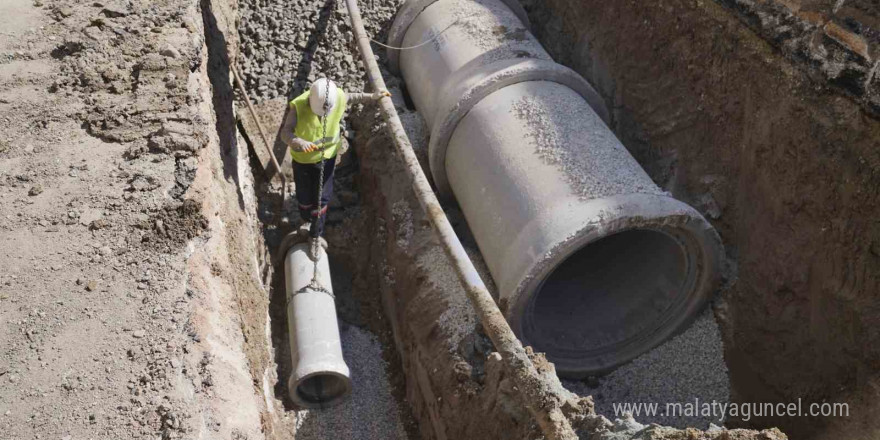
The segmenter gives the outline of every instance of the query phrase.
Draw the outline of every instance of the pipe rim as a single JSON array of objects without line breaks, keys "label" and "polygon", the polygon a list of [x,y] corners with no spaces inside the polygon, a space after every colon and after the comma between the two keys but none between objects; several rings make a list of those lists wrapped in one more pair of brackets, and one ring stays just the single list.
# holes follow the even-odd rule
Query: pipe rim
[{"label": "pipe rim", "polygon": [[[393,47],[400,47],[411,25],[423,11],[440,0],[407,0],[398,10],[397,14],[388,32],[387,44]],[[531,31],[530,21],[527,13],[518,0],[499,0],[515,14],[527,30]],[[400,76],[400,50],[386,50],[389,70],[393,73]]]},{"label": "pipe rim", "polygon": [[[599,227],[588,227],[572,233],[567,240],[557,245],[544,260],[533,267],[510,297],[508,315],[512,328],[525,345],[531,345],[536,352],[544,352],[548,359],[555,364],[557,372],[564,377],[581,378],[591,375],[606,373],[650,350],[686,328],[711,299],[721,279],[720,263],[721,243],[717,233],[700,214],[684,203],[661,195],[662,204],[654,216],[646,217],[629,212],[608,220]],[[573,354],[567,357],[559,356],[558,350],[549,350],[530,335],[534,315],[529,315],[540,295],[541,288],[557,269],[578,252],[606,238],[636,230],[656,232],[675,240],[687,261],[688,276],[674,303],[666,308],[672,312],[660,315],[666,317],[650,328],[622,341],[590,350],[569,350]]]},{"label": "pipe rim", "polygon": [[[321,409],[333,407],[342,403],[351,394],[352,388],[351,378],[346,374],[340,372],[329,370],[311,372],[298,378],[295,378],[296,372],[292,373],[288,383],[288,393],[292,401],[299,407],[313,409]],[[309,399],[302,394],[300,387],[309,380],[321,376],[330,377],[339,381],[343,388],[341,392],[335,395],[331,399],[324,401],[317,401]]]},{"label": "pipe rim", "polygon": [[440,196],[448,200],[452,198],[453,194],[446,172],[446,151],[457,126],[470,110],[486,97],[508,86],[520,83],[534,81],[545,81],[557,83],[569,88],[578,93],[607,125],[609,120],[609,114],[602,98],[586,80],[574,71],[551,60],[533,59],[507,59],[483,65],[476,66],[474,70],[451,76],[440,89],[445,97],[439,104],[435,113],[438,117],[433,122],[428,148],[429,164],[435,185]]}]

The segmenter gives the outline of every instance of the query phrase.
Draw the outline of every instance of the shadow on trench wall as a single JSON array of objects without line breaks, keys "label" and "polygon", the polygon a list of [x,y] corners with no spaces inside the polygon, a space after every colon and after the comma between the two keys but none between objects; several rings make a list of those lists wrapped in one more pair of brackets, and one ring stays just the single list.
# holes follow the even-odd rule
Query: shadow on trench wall
[{"label": "shadow on trench wall", "polygon": [[603,2],[592,0],[525,0],[535,33],[555,59],[581,73],[601,92],[613,114],[613,130],[659,185],[703,212],[723,237],[735,277],[717,312],[722,329],[735,402],[805,402],[841,402],[849,405],[849,417],[776,416],[751,418],[747,423],[728,419],[728,425],[778,426],[795,438],[878,438],[880,385],[880,222],[880,152],[876,147],[880,134],[880,123],[859,98],[824,82],[820,64],[798,63],[746,25],[735,12],[711,1]]}]

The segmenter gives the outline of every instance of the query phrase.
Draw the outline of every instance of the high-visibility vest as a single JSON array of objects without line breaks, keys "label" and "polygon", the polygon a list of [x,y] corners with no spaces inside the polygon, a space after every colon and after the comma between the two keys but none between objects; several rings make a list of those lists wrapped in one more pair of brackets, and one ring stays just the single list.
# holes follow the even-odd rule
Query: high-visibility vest
[{"label": "high-visibility vest", "polygon": [[326,136],[324,136],[322,118],[318,117],[311,109],[309,103],[309,91],[305,92],[292,100],[289,104],[291,110],[296,111],[297,121],[294,132],[296,136],[319,147],[315,152],[298,152],[291,149],[292,159],[297,162],[306,164],[317,163],[321,161],[321,148],[324,148],[323,159],[333,159],[340,144],[340,124],[346,108],[347,98],[341,88],[337,88],[338,97],[336,103],[327,116],[326,127]]}]

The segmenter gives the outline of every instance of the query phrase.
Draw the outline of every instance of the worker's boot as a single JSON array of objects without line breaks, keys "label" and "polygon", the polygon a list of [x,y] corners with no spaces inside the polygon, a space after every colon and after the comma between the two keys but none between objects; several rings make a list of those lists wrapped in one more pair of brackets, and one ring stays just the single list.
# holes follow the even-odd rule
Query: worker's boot
[{"label": "worker's boot", "polygon": [[[307,241],[309,244],[309,257],[314,261],[318,259],[320,251],[316,254],[315,252],[317,249],[312,245],[312,241],[316,238],[313,236],[314,228],[314,222],[302,224],[297,231],[297,234],[301,236],[303,241]],[[317,238],[318,242],[318,246],[325,250],[328,248],[328,244],[324,238],[319,236]]]}]

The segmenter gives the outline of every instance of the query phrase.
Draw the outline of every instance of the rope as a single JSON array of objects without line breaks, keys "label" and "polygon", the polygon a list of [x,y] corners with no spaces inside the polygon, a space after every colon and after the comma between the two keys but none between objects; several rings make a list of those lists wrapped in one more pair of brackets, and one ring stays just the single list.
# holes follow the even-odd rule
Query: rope
[{"label": "rope", "polygon": [[418,48],[430,43],[438,39],[450,28],[454,25],[458,23],[459,19],[457,19],[433,37],[418,44],[413,46],[403,47],[397,47],[388,45],[368,37],[365,37],[371,42],[388,49],[397,50],[409,50]]}]

